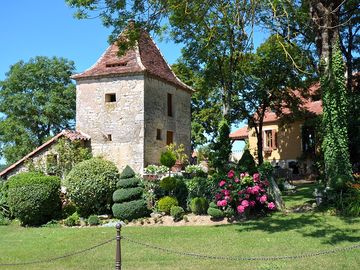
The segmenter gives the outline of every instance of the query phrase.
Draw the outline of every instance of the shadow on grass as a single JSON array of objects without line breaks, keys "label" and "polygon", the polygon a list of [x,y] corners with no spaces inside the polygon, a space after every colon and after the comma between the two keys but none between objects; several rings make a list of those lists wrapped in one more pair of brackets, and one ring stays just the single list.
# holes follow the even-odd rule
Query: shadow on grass
[{"label": "shadow on grass", "polygon": [[[339,217],[331,216],[325,213],[311,211],[306,213],[291,213],[287,214],[279,212],[273,214],[273,215],[261,218],[248,220],[234,225],[218,225],[221,226],[239,226],[238,232],[258,230],[269,233],[276,233],[288,231],[293,231],[306,237],[322,238],[322,243],[335,245],[335,244],[343,242],[360,242],[360,236],[359,232],[360,224],[360,218],[355,218]],[[283,197],[288,209],[294,208],[307,203],[314,203],[313,191],[317,184],[305,184],[297,187],[296,193],[290,194]]]}]

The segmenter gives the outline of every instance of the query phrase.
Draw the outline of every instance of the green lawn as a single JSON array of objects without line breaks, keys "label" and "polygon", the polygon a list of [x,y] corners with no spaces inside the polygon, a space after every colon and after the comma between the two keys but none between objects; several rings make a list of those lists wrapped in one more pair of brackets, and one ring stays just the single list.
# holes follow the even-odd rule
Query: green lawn
[{"label": "green lawn", "polygon": [[[216,226],[170,227],[126,227],[121,231],[125,237],[158,246],[175,250],[212,255],[250,257],[288,255],[294,255],[353,245],[360,243],[360,218],[353,219],[334,216],[321,213],[292,214],[275,213],[271,217],[247,221],[240,224]],[[123,252],[123,269],[220,269],[360,269],[360,249],[309,258],[278,261],[227,261],[195,258],[165,253],[161,251],[145,248],[123,240],[122,244]],[[0,263],[15,262],[24,262],[48,258],[83,249],[116,236],[115,228],[22,228],[16,225],[10,226],[0,226]],[[50,263],[12,267],[0,267],[1,269],[114,269],[115,241],[80,255],[55,261]],[[298,200],[301,192],[285,198],[287,202],[292,202],[292,197]]]}]

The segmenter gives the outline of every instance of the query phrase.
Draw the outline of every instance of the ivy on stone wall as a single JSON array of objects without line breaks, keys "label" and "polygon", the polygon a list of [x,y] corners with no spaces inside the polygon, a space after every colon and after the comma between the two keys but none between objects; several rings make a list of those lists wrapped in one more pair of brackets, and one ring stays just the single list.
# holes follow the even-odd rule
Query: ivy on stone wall
[{"label": "ivy on stone wall", "polygon": [[347,97],[345,82],[345,68],[342,57],[341,51],[337,42],[333,50],[331,61],[331,71],[329,76],[322,75],[321,80],[321,84],[323,95],[323,116],[322,123],[325,134],[322,146],[324,153],[325,172],[328,185],[336,189],[340,189],[344,186],[345,182],[351,179],[351,166],[349,157],[347,119],[349,105]]}]

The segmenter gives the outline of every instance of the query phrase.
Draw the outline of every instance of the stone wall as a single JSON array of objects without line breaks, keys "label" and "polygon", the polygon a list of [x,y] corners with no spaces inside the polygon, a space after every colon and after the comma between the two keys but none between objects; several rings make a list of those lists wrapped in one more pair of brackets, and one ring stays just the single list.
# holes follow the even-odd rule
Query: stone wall
[{"label": "stone wall", "polygon": [[[135,170],[139,172],[143,170],[144,154],[144,79],[143,75],[135,75],[131,76],[122,76],[110,78],[102,78],[82,80],[77,80],[76,101],[76,129],[85,133],[91,136],[91,147],[93,156],[101,156],[115,163],[120,170],[129,165]],[[106,102],[105,97],[106,94],[116,94],[116,102]],[[111,140],[108,136],[111,135]]]},{"label": "stone wall", "polygon": [[[147,76],[145,78],[145,166],[152,164],[158,164],[159,162],[161,152],[165,149],[166,143],[166,134],[168,130],[174,132],[174,142],[178,144],[184,144],[186,150],[186,154],[190,157],[191,145],[191,97],[190,93],[175,87],[169,84],[154,78]],[[174,95],[172,96],[173,106],[173,117],[167,115],[167,93]],[[157,129],[161,129],[161,139],[157,140]]]}]

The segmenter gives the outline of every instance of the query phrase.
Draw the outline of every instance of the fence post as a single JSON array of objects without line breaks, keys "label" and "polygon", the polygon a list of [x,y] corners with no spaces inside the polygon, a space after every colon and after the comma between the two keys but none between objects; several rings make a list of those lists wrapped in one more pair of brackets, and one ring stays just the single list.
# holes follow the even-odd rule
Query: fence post
[{"label": "fence post", "polygon": [[120,223],[117,223],[116,228],[117,232],[116,241],[116,257],[115,270],[121,270],[121,237],[121,227],[122,227]]}]

